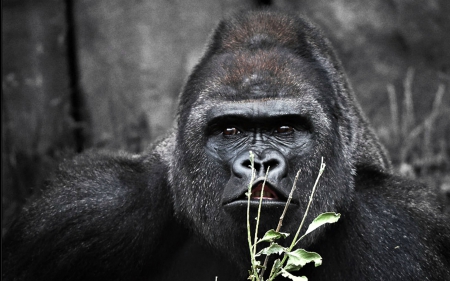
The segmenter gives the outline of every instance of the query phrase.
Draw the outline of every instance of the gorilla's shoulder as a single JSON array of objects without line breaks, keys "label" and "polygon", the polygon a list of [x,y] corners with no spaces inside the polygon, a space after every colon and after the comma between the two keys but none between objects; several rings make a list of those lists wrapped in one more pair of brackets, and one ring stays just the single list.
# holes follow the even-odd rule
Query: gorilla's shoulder
[{"label": "gorilla's shoulder", "polygon": [[360,198],[365,198],[370,201],[382,200],[396,206],[402,206],[412,211],[423,212],[429,214],[438,215],[440,207],[441,207],[438,198],[439,195],[437,191],[421,182],[403,177],[389,172],[374,168],[366,168],[362,169],[357,169],[357,174],[355,180],[355,191]]},{"label": "gorilla's shoulder", "polygon": [[[162,160],[160,155],[156,153],[151,153],[143,155],[139,155],[123,152],[95,151],[91,151],[66,159],[60,164],[58,168],[46,182],[44,189],[44,197],[51,197],[57,195],[67,198],[75,198],[79,199],[86,198],[98,198],[107,203],[107,198],[119,198],[125,196],[134,196],[135,193],[145,193],[145,189],[153,189],[155,185],[159,188],[166,186],[167,167]],[[60,188],[47,188],[56,186]]]}]

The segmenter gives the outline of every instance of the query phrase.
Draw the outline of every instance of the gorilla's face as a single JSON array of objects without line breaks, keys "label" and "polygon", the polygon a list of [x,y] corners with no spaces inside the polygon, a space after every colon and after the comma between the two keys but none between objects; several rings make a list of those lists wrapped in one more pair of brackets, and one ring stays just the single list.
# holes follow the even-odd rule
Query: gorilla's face
[{"label": "gorilla's face", "polygon": [[289,194],[292,183],[289,172],[301,158],[306,156],[312,148],[312,138],[311,125],[308,119],[299,113],[298,107],[294,107],[291,101],[285,100],[265,100],[257,99],[211,107],[207,113],[207,120],[206,133],[207,137],[206,150],[207,155],[214,161],[225,166],[230,172],[223,191],[222,204],[227,212],[247,205],[246,191],[252,175],[249,157],[250,150],[255,154],[254,167],[256,174],[256,178],[253,184],[251,199],[251,205],[257,205],[265,175],[268,170],[263,197],[264,206],[268,208],[284,206]]},{"label": "gorilla's face", "polygon": [[296,190],[281,231],[294,233],[300,223],[319,169],[321,157],[324,157],[327,167],[318,188],[309,218],[312,219],[321,212],[336,211],[350,200],[348,189],[352,188],[351,174],[352,166],[345,156],[338,119],[341,113],[337,107],[330,83],[316,63],[308,61],[282,48],[273,47],[265,49],[236,51],[206,56],[190,78],[182,97],[174,167],[171,177],[176,213],[213,246],[227,250],[233,247],[235,252],[246,251],[246,217],[247,199],[245,195],[251,178],[249,151],[255,154],[256,179],[252,186],[251,205],[253,222],[258,204],[265,173],[269,169],[263,198],[260,229],[262,233],[276,227],[294,181],[297,171],[301,170]]}]

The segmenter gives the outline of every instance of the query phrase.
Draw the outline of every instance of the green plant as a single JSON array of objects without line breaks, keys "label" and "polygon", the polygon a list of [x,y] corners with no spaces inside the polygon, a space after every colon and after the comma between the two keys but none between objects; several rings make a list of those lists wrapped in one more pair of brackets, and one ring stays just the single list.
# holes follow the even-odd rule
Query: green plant
[{"label": "green plant", "polygon": [[[249,271],[249,279],[253,281],[264,281],[263,277],[267,266],[269,256],[273,254],[283,255],[282,257],[275,260],[271,268],[268,280],[274,280],[277,276],[281,275],[295,281],[303,281],[308,280],[305,276],[297,277],[290,272],[299,271],[306,263],[314,262],[316,267],[321,265],[322,261],[322,257],[317,253],[313,252],[309,252],[303,249],[293,249],[301,239],[319,227],[327,223],[334,223],[340,218],[340,214],[332,212],[323,213],[316,217],[303,235],[299,237],[302,228],[310,207],[319,180],[326,166],[322,158],[319,172],[311,193],[307,207],[297,231],[289,247],[284,247],[275,242],[277,239],[289,237],[289,233],[280,232],[283,220],[293,195],[300,172],[299,170],[296,176],[290,193],[276,230],[272,229],[268,230],[262,238],[258,239],[257,235],[259,225],[261,206],[265,184],[264,180],[259,203],[253,242],[252,239],[250,224],[250,206],[251,190],[255,176],[254,163],[254,154],[250,151],[250,158],[252,173],[251,181],[248,186],[248,191],[246,195],[248,199],[247,210],[247,232],[251,263],[251,268]],[[256,250],[257,245],[264,242],[269,243],[269,246],[264,248],[257,253]],[[266,256],[263,265],[257,258],[263,255]],[[269,170],[269,168],[266,173],[266,177]]]}]

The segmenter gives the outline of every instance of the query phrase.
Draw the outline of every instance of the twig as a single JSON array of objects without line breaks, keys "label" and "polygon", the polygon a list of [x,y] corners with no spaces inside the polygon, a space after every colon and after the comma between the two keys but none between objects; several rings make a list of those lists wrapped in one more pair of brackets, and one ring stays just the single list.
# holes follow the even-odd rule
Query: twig
[{"label": "twig", "polygon": [[289,249],[290,252],[293,248],[301,239],[300,238],[297,242],[297,238],[303,226],[305,220],[309,211],[310,206],[312,202],[315,191],[320,178],[326,166],[323,160],[323,156],[321,159],[321,163],[319,173],[317,177],[311,193],[307,207],[301,223],[293,240]]},{"label": "twig", "polygon": [[397,97],[396,93],[395,88],[392,84],[387,84],[387,89],[389,100],[390,109],[392,122],[392,131],[394,135],[395,140],[395,144],[398,144],[400,138],[399,135],[399,117],[398,106]]},{"label": "twig", "polygon": [[[301,171],[301,169],[299,169],[294,180],[294,182],[290,192],[289,196],[282,214],[280,217],[279,222],[277,226],[276,231],[277,233],[281,229],[282,223],[293,196],[293,193],[296,188],[296,184],[298,180],[299,175]],[[260,279],[262,279],[269,260],[269,256],[266,256],[260,276]],[[273,243],[275,242],[271,242],[271,246]]]},{"label": "twig", "polygon": [[[250,160],[252,173],[250,182],[248,186],[247,197],[248,197],[247,208],[247,230],[248,242],[251,258],[252,270],[252,274],[256,273],[256,262],[251,239],[250,218],[250,209],[251,189],[255,177],[254,162],[254,155],[251,150],[250,153],[250,157],[249,155]],[[257,274],[256,277],[258,276]]]},{"label": "twig", "polygon": [[436,93],[431,112],[425,119],[423,122],[418,125],[407,134],[404,138],[403,144],[402,148],[400,152],[402,162],[405,162],[406,156],[407,154],[415,143],[420,134],[425,133],[425,131],[428,127],[432,128],[434,123],[436,119],[441,113],[441,106],[443,96],[445,92],[445,86],[441,84],[438,89]]},{"label": "twig", "polygon": [[[295,246],[303,237],[303,235],[298,241],[297,238],[302,228],[305,220],[307,216],[310,206],[312,202],[313,196],[315,192],[318,182],[326,166],[323,161],[323,156],[321,159],[321,163],[319,173],[317,177],[310,196],[308,204],[301,223],[293,240],[290,246],[287,250],[287,252],[291,252],[292,250]],[[285,253],[285,255],[280,263],[280,268],[282,268],[288,257]],[[269,280],[270,281],[280,274],[280,270],[272,275]]]},{"label": "twig", "polygon": [[296,188],[296,184],[298,180],[299,175],[301,171],[301,169],[299,169],[294,180],[294,182],[290,192],[289,196],[282,214],[280,217],[280,219],[277,227],[276,232],[280,232],[279,231],[282,225],[282,223],[288,208],[293,197],[293,193]]},{"label": "twig", "polygon": [[270,167],[270,165],[267,169],[264,179],[262,187],[260,194],[260,198],[259,202],[257,218],[255,230],[254,241],[254,255],[256,255],[257,236],[259,226],[260,216],[261,209],[262,203],[263,194],[265,186],[269,171]]},{"label": "twig", "polygon": [[404,80],[404,112],[402,120],[403,122],[402,131],[403,129],[402,136],[402,137],[406,137],[411,127],[414,122],[414,116],[412,96],[412,84],[414,76],[414,68],[409,67],[407,72],[406,77]]}]

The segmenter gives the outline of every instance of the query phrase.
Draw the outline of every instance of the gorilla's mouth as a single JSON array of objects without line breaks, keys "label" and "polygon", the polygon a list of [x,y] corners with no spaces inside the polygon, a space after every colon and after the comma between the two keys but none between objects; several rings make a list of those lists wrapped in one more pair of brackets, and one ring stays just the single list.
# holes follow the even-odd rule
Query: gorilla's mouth
[{"label": "gorilla's mouth", "polygon": [[[262,199],[263,205],[272,204],[279,204],[279,203],[283,204],[286,202],[287,198],[281,194],[273,184],[259,180],[254,183],[252,187],[251,196],[250,195],[251,204],[254,205],[254,204],[258,205],[260,200]],[[238,197],[234,202],[245,202],[247,205],[248,198],[246,194],[247,190]]]},{"label": "gorilla's mouth", "polygon": [[[264,179],[258,179],[253,185],[251,191],[250,202],[250,206],[257,207],[261,199],[262,205],[267,207],[272,206],[284,206],[287,200],[287,195],[283,195],[285,194],[277,188],[277,186],[266,181],[264,185]],[[236,190],[232,195],[224,196],[222,205],[229,207],[238,206],[247,206],[248,202],[247,191],[248,193],[248,187],[242,186],[240,190]]]},{"label": "gorilla's mouth", "polygon": [[263,201],[264,200],[279,200],[279,197],[275,191],[270,185],[270,184],[262,182],[259,182],[254,185],[252,190],[251,193],[251,200],[260,200],[262,196]]}]

